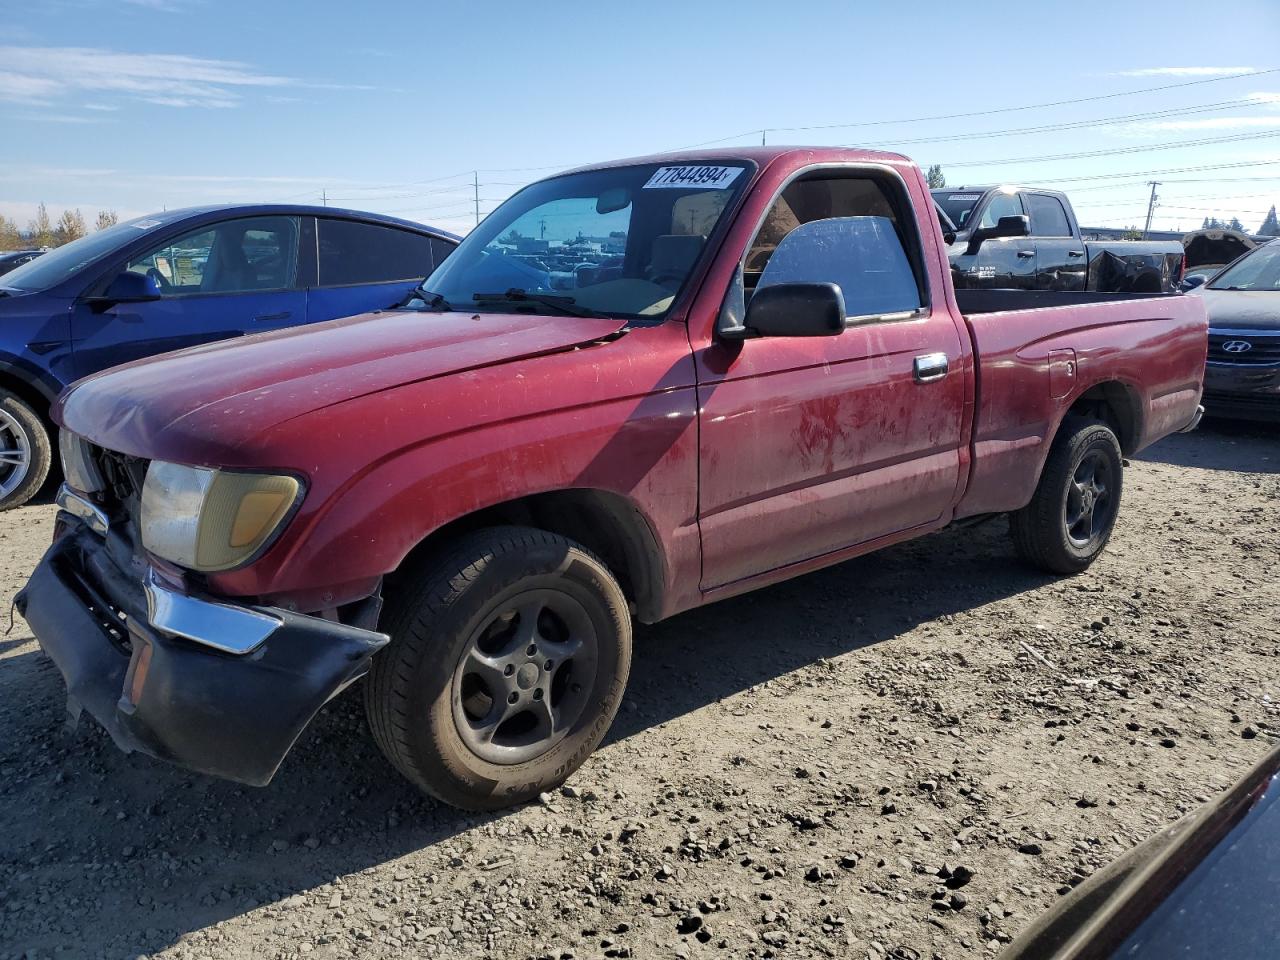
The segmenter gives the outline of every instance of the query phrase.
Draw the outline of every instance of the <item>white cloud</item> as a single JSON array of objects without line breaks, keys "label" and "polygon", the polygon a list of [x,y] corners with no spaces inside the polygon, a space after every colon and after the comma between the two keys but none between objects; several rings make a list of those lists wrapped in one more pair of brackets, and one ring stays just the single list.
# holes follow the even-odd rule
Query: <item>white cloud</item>
[{"label": "white cloud", "polygon": [[1255,68],[1250,66],[1168,66],[1164,67],[1145,68],[1123,71],[1111,74],[1115,76],[1144,77],[1156,77],[1167,76],[1171,77],[1188,76],[1231,76],[1255,72]]},{"label": "white cloud", "polygon": [[0,45],[0,100],[43,105],[86,94],[115,95],[142,102],[173,107],[224,108],[238,106],[245,90],[290,88],[357,89],[365,90],[373,88],[314,82],[262,72],[243,62],[194,57],[179,54],[123,53],[105,49],[77,47],[29,47]]},{"label": "white cloud", "polygon": [[24,119],[36,122],[67,124],[97,124],[115,122],[111,117],[56,113],[45,111],[40,112],[19,115]]}]

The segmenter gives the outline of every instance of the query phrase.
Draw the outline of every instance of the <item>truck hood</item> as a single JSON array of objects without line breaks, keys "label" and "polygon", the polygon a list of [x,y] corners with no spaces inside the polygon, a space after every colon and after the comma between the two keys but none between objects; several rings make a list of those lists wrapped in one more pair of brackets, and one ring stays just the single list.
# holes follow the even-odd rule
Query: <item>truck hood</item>
[{"label": "truck hood", "polygon": [[163,457],[166,448],[201,449],[210,464],[269,429],[307,413],[395,387],[516,360],[567,350],[612,336],[625,326],[624,320],[519,314],[453,312],[439,313],[402,310],[374,313],[205,345],[127,364],[77,382],[60,398],[53,415],[62,426],[108,449],[148,458]]},{"label": "truck hood", "polygon": [[1222,290],[1201,288],[1199,292],[1204,300],[1211,329],[1251,329],[1280,331],[1280,292],[1269,291]]}]

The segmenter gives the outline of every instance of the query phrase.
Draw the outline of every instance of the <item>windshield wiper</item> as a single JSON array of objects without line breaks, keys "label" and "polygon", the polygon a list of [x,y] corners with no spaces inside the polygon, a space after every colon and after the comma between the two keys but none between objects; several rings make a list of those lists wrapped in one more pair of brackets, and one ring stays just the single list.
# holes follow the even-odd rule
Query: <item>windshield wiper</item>
[{"label": "windshield wiper", "polygon": [[406,306],[415,299],[423,301],[427,308],[444,312],[452,310],[452,306],[441,294],[429,291],[419,283],[398,306]]},{"label": "windshield wiper", "polygon": [[568,315],[583,317],[592,317],[599,316],[596,312],[577,305],[574,297],[537,293],[531,293],[519,288],[511,288],[502,293],[475,293],[472,299],[478,303],[509,302],[525,302],[534,303],[558,310]]}]

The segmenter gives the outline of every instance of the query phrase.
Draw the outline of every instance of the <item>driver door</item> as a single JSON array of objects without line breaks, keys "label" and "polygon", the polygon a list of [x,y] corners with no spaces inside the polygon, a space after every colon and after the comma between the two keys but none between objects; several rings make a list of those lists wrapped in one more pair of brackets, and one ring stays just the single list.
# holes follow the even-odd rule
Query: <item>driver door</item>
[{"label": "driver door", "polygon": [[792,281],[836,283],[843,290],[848,327],[836,336],[761,337],[726,343],[713,339],[695,349],[698,371],[700,442],[699,522],[703,549],[703,590],[710,590],[913,529],[926,530],[946,522],[959,482],[966,387],[962,343],[956,321],[944,305],[931,306],[923,277],[923,257],[902,183],[880,172],[853,167],[846,171],[821,169],[788,185],[776,198],[743,260],[746,304],[754,290]]},{"label": "driver door", "polygon": [[84,296],[74,305],[71,327],[75,370],[78,378],[115,365],[177,349],[306,322],[306,293],[296,287],[300,219],[289,215],[234,219],[206,225],[170,238],[121,265],[119,270],[149,275],[156,280],[161,292],[159,300],[106,305]]},{"label": "driver door", "polygon": [[[983,242],[974,255],[966,253],[953,259],[953,276],[957,288],[976,289],[1036,289],[1037,256],[1034,242],[1026,237],[990,238]],[[1025,213],[1020,193],[996,192],[987,202],[979,217],[974,223],[977,229],[994,227],[1003,216],[1021,216]]]}]

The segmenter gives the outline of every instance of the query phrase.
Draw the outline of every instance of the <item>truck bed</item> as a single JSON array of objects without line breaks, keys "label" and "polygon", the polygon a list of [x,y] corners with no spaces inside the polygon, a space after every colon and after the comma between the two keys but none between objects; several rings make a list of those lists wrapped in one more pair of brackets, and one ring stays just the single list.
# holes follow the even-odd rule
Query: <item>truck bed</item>
[{"label": "truck bed", "polygon": [[1207,344],[1207,324],[1202,303],[1182,295],[1000,290],[959,290],[955,294],[975,349],[976,392],[970,480],[956,518],[1018,509],[1030,499],[1057,427],[1071,408],[1120,410],[1118,434],[1126,456],[1193,422],[1199,404]]},{"label": "truck bed", "polygon": [[1005,289],[955,289],[958,308],[966,315],[1026,310],[1088,304],[1106,304],[1139,300],[1162,299],[1181,297],[1181,293],[1150,293]]}]

